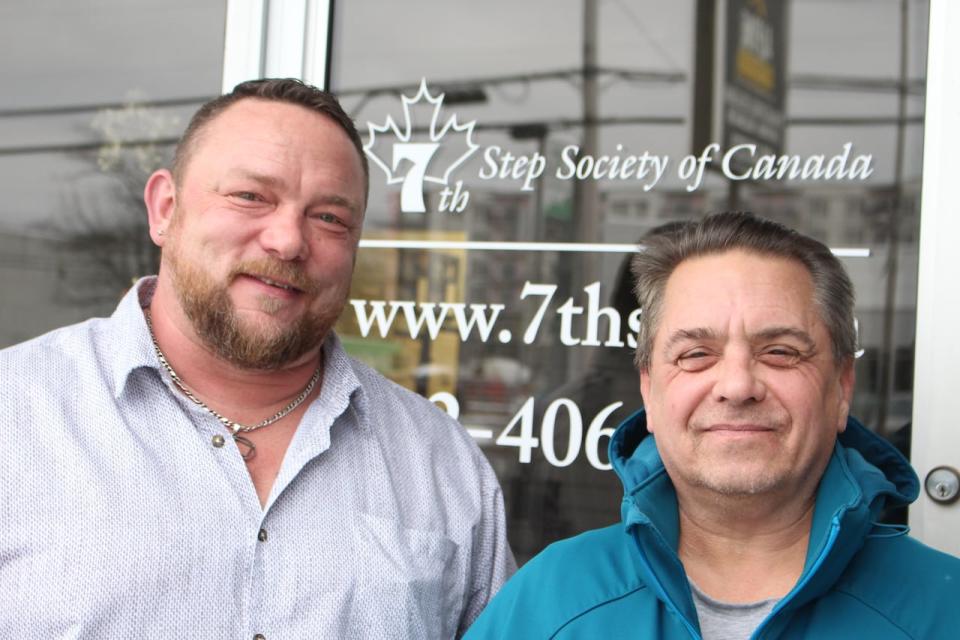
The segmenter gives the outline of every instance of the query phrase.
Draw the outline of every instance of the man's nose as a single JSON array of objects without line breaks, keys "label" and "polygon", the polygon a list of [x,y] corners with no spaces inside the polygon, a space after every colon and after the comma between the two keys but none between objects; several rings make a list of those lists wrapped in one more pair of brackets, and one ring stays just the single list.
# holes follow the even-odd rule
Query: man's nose
[{"label": "man's nose", "polygon": [[308,245],[305,233],[306,218],[300,211],[292,207],[277,209],[265,219],[265,226],[260,235],[260,243],[264,250],[271,255],[281,260],[290,261],[304,259],[308,253]]},{"label": "man's nose", "polygon": [[717,401],[728,402],[738,404],[760,402],[765,398],[766,386],[758,375],[757,363],[750,353],[726,353],[715,370],[718,377],[714,386],[714,394]]}]

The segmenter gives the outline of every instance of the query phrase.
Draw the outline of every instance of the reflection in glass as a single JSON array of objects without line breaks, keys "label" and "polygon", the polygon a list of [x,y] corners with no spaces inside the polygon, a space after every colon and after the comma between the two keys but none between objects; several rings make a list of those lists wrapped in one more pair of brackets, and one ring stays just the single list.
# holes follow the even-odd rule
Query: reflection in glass
[{"label": "reflection in glass", "polygon": [[154,168],[165,164],[181,129],[195,108],[218,92],[221,71],[225,4],[200,5],[174,0],[160,4],[151,0],[107,0],[94,5],[42,1],[5,6],[0,26],[6,62],[0,71],[0,81],[7,90],[0,97],[0,178],[5,196],[0,207],[0,285],[5,303],[0,319],[0,347],[8,346],[63,325],[111,312],[134,277],[156,272],[158,253],[147,235],[141,195],[145,178]]}]

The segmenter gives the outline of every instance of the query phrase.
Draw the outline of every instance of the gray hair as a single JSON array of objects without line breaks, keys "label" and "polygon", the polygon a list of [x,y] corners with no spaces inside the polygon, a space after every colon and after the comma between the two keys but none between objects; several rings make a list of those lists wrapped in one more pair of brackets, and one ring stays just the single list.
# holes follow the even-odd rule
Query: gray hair
[{"label": "gray hair", "polygon": [[757,254],[792,259],[804,265],[812,277],[814,288],[814,298],[831,338],[834,357],[839,362],[856,354],[857,340],[853,311],[855,290],[843,265],[824,244],[776,222],[764,219],[747,212],[724,212],[711,215],[697,222],[667,225],[654,231],[642,240],[644,249],[633,258],[631,266],[635,281],[635,294],[642,309],[637,342],[636,363],[640,370],[649,369],[653,339],[658,325],[667,282],[676,267],[686,259],[740,250]]}]

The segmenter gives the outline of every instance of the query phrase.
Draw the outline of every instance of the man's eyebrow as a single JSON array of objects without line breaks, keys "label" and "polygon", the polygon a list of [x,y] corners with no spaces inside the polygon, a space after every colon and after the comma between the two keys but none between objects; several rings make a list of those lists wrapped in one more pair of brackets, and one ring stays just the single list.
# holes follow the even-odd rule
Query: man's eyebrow
[{"label": "man's eyebrow", "polygon": [[360,208],[358,204],[349,199],[335,195],[326,195],[328,196],[323,196],[313,201],[314,206],[321,205],[319,206],[328,205],[343,207],[347,209],[354,214],[360,214]]},{"label": "man's eyebrow", "polygon": [[715,341],[721,338],[720,334],[712,329],[704,327],[687,329],[680,329],[671,334],[664,345],[664,349],[668,350],[675,345],[680,342],[691,340],[696,341],[702,340]]},{"label": "man's eyebrow", "polygon": [[786,337],[791,337],[804,343],[807,349],[812,350],[816,348],[816,343],[810,334],[800,329],[793,327],[784,326],[782,327],[771,327],[750,335],[751,341],[766,341]]},{"label": "man's eyebrow", "polygon": [[227,176],[238,178],[251,180],[269,186],[281,186],[285,183],[281,178],[267,174],[260,173],[256,171],[245,169],[236,169],[229,172]]},{"label": "man's eyebrow", "polygon": [[[807,332],[794,327],[784,326],[774,326],[749,335],[751,342],[773,340],[786,337],[791,337],[803,343],[806,348],[812,350],[816,348],[816,342]],[[722,335],[713,329],[701,327],[686,329],[680,329],[671,334],[664,345],[664,349],[668,350],[678,343],[685,341],[717,341],[722,339]]]}]

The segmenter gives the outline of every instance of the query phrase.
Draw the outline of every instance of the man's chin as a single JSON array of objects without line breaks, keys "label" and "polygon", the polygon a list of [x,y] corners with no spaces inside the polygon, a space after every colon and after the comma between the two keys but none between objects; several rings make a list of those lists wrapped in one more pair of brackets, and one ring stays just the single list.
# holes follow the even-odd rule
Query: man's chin
[{"label": "man's chin", "polygon": [[261,309],[235,309],[214,326],[208,325],[202,336],[209,349],[222,359],[242,369],[259,370],[275,370],[296,362],[318,349],[332,327],[332,323],[323,318],[306,315],[302,310],[283,309],[276,313],[270,313]]},{"label": "man's chin", "polygon": [[234,313],[238,326],[246,332],[268,336],[279,335],[303,322],[304,312],[302,308],[281,301],[263,300],[252,306],[246,307],[234,307]]},{"label": "man's chin", "polygon": [[283,368],[297,362],[318,349],[326,335],[325,331],[318,331],[307,335],[302,333],[289,331],[258,331],[244,331],[228,344],[210,345],[219,357],[242,369],[270,371]]},{"label": "man's chin", "polygon": [[754,471],[741,468],[725,473],[715,469],[701,476],[698,483],[703,487],[711,490],[718,494],[728,497],[747,497],[767,494],[776,491],[781,485],[783,479],[777,474],[771,473],[770,470]]},{"label": "man's chin", "polygon": [[237,282],[221,287],[203,271],[187,267],[171,260],[174,287],[179,303],[197,335],[213,355],[241,369],[275,370],[296,362],[317,349],[331,329],[343,305],[331,304],[316,311],[316,294],[272,295],[263,291],[263,286],[247,282],[237,287]]}]

